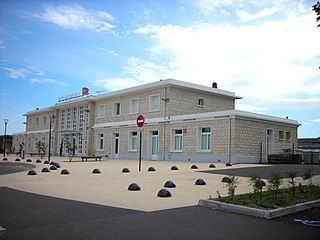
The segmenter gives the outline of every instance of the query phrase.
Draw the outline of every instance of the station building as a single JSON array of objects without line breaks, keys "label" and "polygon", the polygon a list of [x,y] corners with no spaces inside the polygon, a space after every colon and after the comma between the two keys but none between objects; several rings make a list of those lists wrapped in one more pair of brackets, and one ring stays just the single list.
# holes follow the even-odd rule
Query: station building
[{"label": "station building", "polygon": [[[142,130],[141,137],[142,158],[150,160],[167,160],[242,163],[268,163],[268,154],[281,153],[297,145],[297,130],[300,124],[294,120],[235,110],[235,101],[242,98],[231,92],[218,89],[215,83],[211,86],[204,86],[171,79],[166,79],[144,85],[98,95],[91,95],[87,94],[75,99],[61,101],[54,105],[49,107],[32,111],[26,113],[26,132],[14,134],[13,143],[16,149],[23,147],[26,154],[36,152],[36,142],[43,141],[49,146],[50,124],[51,126],[51,151],[53,155],[67,156],[66,141],[77,147],[75,156],[99,155],[114,159],[138,159],[140,136]],[[137,129],[136,120],[138,115],[144,115],[145,123],[142,129]]]}]

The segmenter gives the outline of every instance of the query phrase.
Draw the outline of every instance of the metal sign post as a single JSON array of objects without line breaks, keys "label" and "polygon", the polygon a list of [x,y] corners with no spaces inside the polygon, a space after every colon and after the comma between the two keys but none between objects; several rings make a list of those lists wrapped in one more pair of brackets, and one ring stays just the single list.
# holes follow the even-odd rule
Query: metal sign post
[{"label": "metal sign post", "polygon": [[141,157],[142,141],[142,136],[143,128],[142,128],[145,122],[145,120],[143,116],[144,115],[139,115],[136,120],[136,123],[139,128],[139,130],[138,130],[140,134],[139,134],[140,139],[139,150],[139,173],[141,170]]}]

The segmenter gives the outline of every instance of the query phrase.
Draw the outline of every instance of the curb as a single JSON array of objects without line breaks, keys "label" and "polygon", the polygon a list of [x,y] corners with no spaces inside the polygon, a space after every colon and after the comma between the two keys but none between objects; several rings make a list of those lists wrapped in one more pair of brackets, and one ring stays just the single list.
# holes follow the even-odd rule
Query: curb
[{"label": "curb", "polygon": [[243,214],[269,219],[271,219],[298,212],[306,210],[315,207],[319,207],[320,205],[320,200],[316,200],[304,203],[302,203],[287,207],[268,210],[259,209],[236,205],[226,203],[218,202],[220,201],[208,200],[200,199],[198,203],[198,206],[207,207],[207,208],[216,209],[233,212]]}]

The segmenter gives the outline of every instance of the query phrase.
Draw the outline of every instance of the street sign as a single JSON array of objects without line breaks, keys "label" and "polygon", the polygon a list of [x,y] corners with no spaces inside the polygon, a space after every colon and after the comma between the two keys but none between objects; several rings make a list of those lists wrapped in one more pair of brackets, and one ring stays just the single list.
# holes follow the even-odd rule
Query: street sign
[{"label": "street sign", "polygon": [[142,128],[145,122],[145,119],[143,115],[139,115],[136,120],[136,123],[139,128]]}]

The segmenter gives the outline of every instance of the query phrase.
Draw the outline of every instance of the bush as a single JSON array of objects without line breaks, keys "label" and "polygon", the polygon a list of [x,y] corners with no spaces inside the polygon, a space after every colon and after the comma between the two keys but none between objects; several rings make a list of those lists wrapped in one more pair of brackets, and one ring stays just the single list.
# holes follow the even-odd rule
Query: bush
[{"label": "bush", "polygon": [[283,180],[280,174],[276,173],[271,173],[271,176],[269,180],[268,178],[268,184],[267,188],[270,190],[274,192],[274,196],[275,198],[277,197],[280,186],[281,185]]}]

